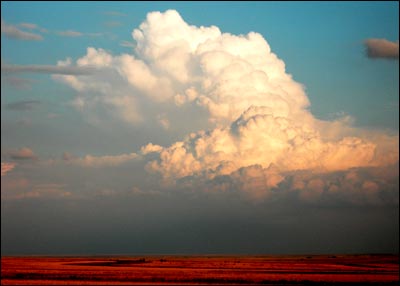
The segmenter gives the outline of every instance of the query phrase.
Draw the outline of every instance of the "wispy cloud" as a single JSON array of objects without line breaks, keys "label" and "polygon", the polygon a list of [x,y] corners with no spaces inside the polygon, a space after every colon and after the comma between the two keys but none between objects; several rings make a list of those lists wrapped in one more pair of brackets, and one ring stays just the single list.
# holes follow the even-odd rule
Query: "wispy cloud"
[{"label": "wispy cloud", "polygon": [[14,169],[16,165],[16,163],[12,162],[1,162],[1,176],[5,176],[6,174]]},{"label": "wispy cloud", "polygon": [[21,101],[10,103],[6,105],[6,108],[12,110],[24,111],[31,110],[41,103],[40,101],[36,100],[24,100],[22,101]]},{"label": "wispy cloud", "polygon": [[35,30],[36,30],[42,33],[46,33],[48,32],[47,29],[43,28],[36,24],[30,23],[19,23],[18,26],[24,29]]},{"label": "wispy cloud", "polygon": [[90,67],[65,66],[40,65],[16,65],[2,64],[1,68],[1,72],[6,74],[17,73],[38,73],[51,74],[74,75],[86,75],[91,73],[95,70]]},{"label": "wispy cloud", "polygon": [[67,30],[65,31],[61,31],[57,32],[57,35],[67,37],[80,37],[84,35],[83,33],[77,31],[71,30]]},{"label": "wispy cloud", "polygon": [[8,196],[8,199],[25,199],[46,198],[63,198],[68,197],[72,195],[70,192],[64,190],[65,186],[66,185],[54,183],[44,183],[46,184],[41,184],[35,185],[28,189],[27,191],[21,192],[17,194],[13,194]]},{"label": "wispy cloud", "polygon": [[97,32],[91,33],[85,33],[73,30],[67,30],[63,31],[56,31],[55,34],[59,36],[66,37],[74,38],[83,37],[99,37],[104,36],[104,33]]},{"label": "wispy cloud", "polygon": [[20,23],[19,26],[23,28],[33,30],[38,29],[38,26],[36,24],[30,23]]},{"label": "wispy cloud", "polygon": [[15,160],[32,160],[37,159],[37,157],[33,151],[30,148],[24,147],[17,150],[13,150],[9,152],[11,158]]},{"label": "wispy cloud", "polygon": [[134,153],[116,155],[112,155],[98,156],[87,155],[83,157],[75,157],[68,152],[64,152],[62,157],[64,161],[72,164],[77,165],[84,167],[93,167],[97,168],[104,167],[114,167],[139,158],[140,157],[138,154]]},{"label": "wispy cloud", "polygon": [[381,39],[371,38],[372,39],[368,39],[364,42],[366,49],[366,53],[369,58],[379,58],[394,59],[398,59],[399,57],[399,42],[392,42],[385,39]]},{"label": "wispy cloud", "polygon": [[116,27],[122,26],[123,24],[121,22],[117,21],[108,21],[104,23],[104,25],[111,28]]},{"label": "wispy cloud", "polygon": [[20,27],[26,29],[33,30],[37,30],[43,33],[47,33],[48,32],[47,29],[41,27],[36,24],[32,23],[21,23],[17,25]]},{"label": "wispy cloud", "polygon": [[1,23],[1,33],[5,35],[6,37],[14,39],[23,40],[27,40],[38,41],[43,40],[43,37],[39,34],[28,32],[22,30],[13,25],[7,24],[2,18]]},{"label": "wispy cloud", "polygon": [[[41,35],[28,32],[19,29],[19,28],[38,31],[42,33],[46,33],[50,32],[47,29],[41,27],[36,24],[32,23],[27,23],[23,22],[16,25],[11,25],[6,23],[2,19],[1,25],[1,29],[2,33],[5,33],[7,37],[29,40],[41,40],[43,39]],[[102,36],[104,34],[99,32],[95,33],[84,33],[79,31],[68,29],[69,30],[54,31],[50,31],[52,33],[64,37],[81,37],[85,36],[94,37]],[[110,26],[118,26],[122,23],[115,21],[109,21]]]}]

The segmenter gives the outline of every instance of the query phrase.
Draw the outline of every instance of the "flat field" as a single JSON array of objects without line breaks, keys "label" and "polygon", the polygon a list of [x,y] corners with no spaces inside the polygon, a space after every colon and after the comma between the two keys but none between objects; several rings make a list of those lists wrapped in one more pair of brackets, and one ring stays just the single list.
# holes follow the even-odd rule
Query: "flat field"
[{"label": "flat field", "polygon": [[94,257],[1,257],[1,285],[110,285],[132,285],[136,284],[159,285],[176,284],[209,285],[352,285],[399,285],[399,255],[314,255],[312,256],[148,256],[128,257],[124,256]]}]

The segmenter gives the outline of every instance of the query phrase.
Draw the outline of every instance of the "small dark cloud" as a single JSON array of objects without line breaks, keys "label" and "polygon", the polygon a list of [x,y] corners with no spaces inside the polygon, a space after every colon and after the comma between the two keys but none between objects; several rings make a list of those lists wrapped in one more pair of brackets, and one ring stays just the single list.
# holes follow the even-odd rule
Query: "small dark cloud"
[{"label": "small dark cloud", "polygon": [[35,100],[22,100],[24,101],[19,101],[7,104],[6,107],[7,109],[20,111],[24,111],[31,110],[41,103],[41,101]]},{"label": "small dark cloud", "polygon": [[17,160],[32,160],[37,159],[37,157],[33,151],[30,148],[24,147],[17,150],[10,151],[9,154],[12,159]]},{"label": "small dark cloud", "polygon": [[373,38],[365,40],[364,44],[366,48],[366,53],[369,59],[370,58],[379,58],[394,59],[398,59],[399,57],[399,45],[398,41],[396,42],[392,42],[385,39],[374,39]]}]

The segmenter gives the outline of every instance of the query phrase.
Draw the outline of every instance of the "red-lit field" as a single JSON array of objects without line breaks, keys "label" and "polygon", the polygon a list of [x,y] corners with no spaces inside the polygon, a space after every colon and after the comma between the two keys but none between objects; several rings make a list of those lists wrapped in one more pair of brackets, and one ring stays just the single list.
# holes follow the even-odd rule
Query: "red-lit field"
[{"label": "red-lit field", "polygon": [[18,284],[22,285],[33,284],[47,285],[52,284],[73,284],[77,285],[88,284],[146,284],[151,285],[174,284],[215,284],[236,285],[251,284],[278,285],[397,285],[399,281],[399,255],[339,255],[335,256],[319,255],[317,256],[231,256],[227,257],[207,256],[157,256],[135,257],[1,257],[1,285]]}]

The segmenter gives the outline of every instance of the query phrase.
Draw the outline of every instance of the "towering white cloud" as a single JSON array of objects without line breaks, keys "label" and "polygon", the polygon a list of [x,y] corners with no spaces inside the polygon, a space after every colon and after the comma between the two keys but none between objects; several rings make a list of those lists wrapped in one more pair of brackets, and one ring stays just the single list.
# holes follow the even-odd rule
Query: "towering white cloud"
[{"label": "towering white cloud", "polygon": [[[285,65],[270,49],[269,45],[260,34],[252,32],[247,35],[234,35],[223,33],[216,27],[199,27],[188,25],[176,11],[170,10],[163,13],[157,12],[149,13],[146,20],[131,34],[136,42],[135,56],[128,54],[113,56],[102,49],[88,48],[86,56],[77,60],[75,65],[79,67],[94,67],[103,69],[103,73],[91,76],[61,75],[54,76],[82,93],[79,100],[87,105],[99,104],[107,106],[122,114],[121,118],[132,123],[138,123],[143,116],[139,111],[146,102],[156,103],[170,102],[178,108],[185,104],[208,110],[210,122],[226,123],[237,118],[241,113],[252,105],[269,107],[276,116],[303,116],[304,110],[309,104],[308,100],[301,85],[293,80],[285,71]],[[75,66],[70,60],[59,62],[58,66],[69,67]],[[90,94],[96,92],[96,97]],[[161,122],[168,122],[167,118]]]},{"label": "towering white cloud", "polygon": [[[53,75],[57,79],[77,90],[79,95],[73,104],[84,112],[94,112],[99,109],[110,113],[127,122],[134,124],[145,124],[152,120],[169,130],[174,128],[173,114],[181,110],[203,110],[207,116],[203,118],[212,127],[207,131],[192,130],[190,135],[168,147],[150,144],[140,150],[144,156],[151,153],[154,159],[145,166],[148,171],[161,174],[165,181],[171,183],[190,177],[211,181],[227,175],[232,183],[255,198],[266,197],[269,190],[276,188],[285,181],[287,174],[293,172],[329,173],[369,167],[384,167],[398,162],[398,135],[390,135],[353,128],[350,121],[345,118],[331,122],[318,120],[308,110],[309,102],[302,85],[293,80],[290,74],[286,73],[284,62],[275,55],[262,35],[252,32],[246,35],[234,35],[222,32],[216,27],[198,27],[187,24],[175,10],[169,10],[163,13],[155,12],[149,13],[145,21],[131,33],[136,45],[133,53],[115,56],[102,49],[88,48],[86,54],[74,63],[69,59],[58,63],[59,67],[96,68],[96,73],[85,75]],[[307,200],[311,200],[327,189],[326,181],[314,178],[307,181],[297,179],[294,189],[303,190],[300,195]],[[379,185],[375,182],[366,181],[362,188],[371,192]],[[187,116],[186,124],[191,125],[191,118]]]}]

